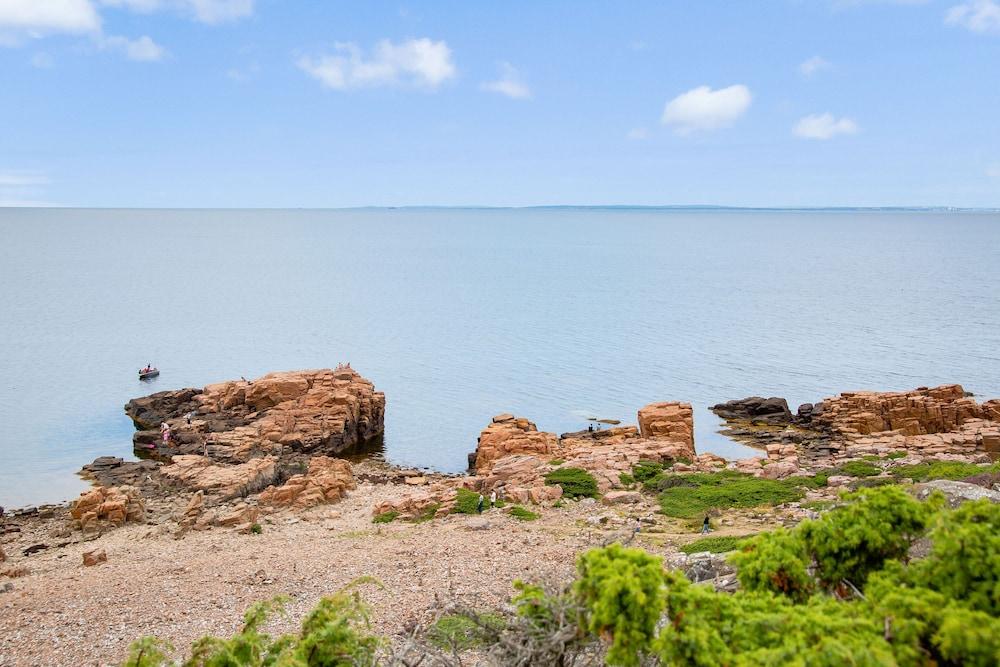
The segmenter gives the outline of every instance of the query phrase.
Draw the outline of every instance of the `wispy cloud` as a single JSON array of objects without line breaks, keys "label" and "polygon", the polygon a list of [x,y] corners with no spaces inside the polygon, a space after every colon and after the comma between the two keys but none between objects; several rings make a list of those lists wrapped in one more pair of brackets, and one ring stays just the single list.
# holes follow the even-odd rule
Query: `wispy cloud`
[{"label": "wispy cloud", "polygon": [[826,140],[838,135],[855,134],[860,130],[855,120],[845,117],[837,118],[828,112],[821,114],[812,114],[804,117],[797,122],[792,131],[797,136],[805,139]]},{"label": "wispy cloud", "polygon": [[830,69],[832,66],[830,62],[820,56],[816,55],[806,60],[799,64],[798,69],[801,74],[808,77],[822,70]]},{"label": "wispy cloud", "polygon": [[738,84],[713,91],[708,85],[698,87],[679,95],[666,103],[661,120],[664,124],[673,126],[678,134],[685,135],[694,132],[730,127],[751,106],[752,94],[746,85]]},{"label": "wispy cloud", "polygon": [[647,128],[643,127],[636,127],[629,130],[626,135],[626,139],[633,141],[638,141],[647,139],[649,136],[649,132]]},{"label": "wispy cloud", "polygon": [[972,0],[952,7],[945,13],[945,23],[953,25],[957,25],[978,33],[985,33],[1000,34],[1000,4],[992,0]]},{"label": "wispy cloud", "polygon": [[423,38],[394,43],[387,39],[377,43],[370,57],[366,58],[360,48],[355,43],[339,43],[335,45],[336,55],[304,56],[297,60],[297,66],[327,87],[336,90],[393,85],[411,85],[432,89],[455,77],[456,68],[452,60],[451,51],[445,42]]},{"label": "wispy cloud", "polygon": [[100,4],[111,7],[124,8],[139,13],[150,13],[163,10],[172,10],[188,16],[199,22],[210,24],[216,24],[238,20],[253,15],[255,6],[255,0],[99,0]]},{"label": "wispy cloud", "polygon": [[991,178],[1000,179],[1000,162],[990,165],[986,170],[986,174]]},{"label": "wispy cloud", "polygon": [[0,45],[14,46],[29,38],[36,38],[59,33],[84,34],[99,31],[101,26],[100,16],[89,0],[1,0],[0,5]]},{"label": "wispy cloud", "polygon": [[526,99],[531,97],[531,90],[523,80],[519,72],[509,63],[504,62],[500,64],[500,76],[497,80],[481,83],[480,88],[485,91],[501,94],[514,99]]},{"label": "wispy cloud", "polygon": [[143,36],[134,40],[120,36],[110,36],[99,40],[99,44],[102,49],[122,52],[130,60],[142,62],[156,62],[162,60],[166,54],[165,49],[156,43],[149,36]]},{"label": "wispy cloud", "polygon": [[30,170],[22,170],[0,169],[0,207],[27,206],[45,206],[52,205],[38,199],[44,196],[45,188],[49,182],[48,177],[42,172]]}]

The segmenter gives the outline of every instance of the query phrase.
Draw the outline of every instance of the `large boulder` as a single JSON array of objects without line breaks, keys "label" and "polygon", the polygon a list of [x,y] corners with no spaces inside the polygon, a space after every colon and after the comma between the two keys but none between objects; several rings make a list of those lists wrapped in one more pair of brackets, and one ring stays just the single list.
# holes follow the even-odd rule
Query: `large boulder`
[{"label": "large boulder", "polygon": [[669,440],[683,445],[689,448],[692,457],[694,456],[693,421],[693,413],[691,404],[680,402],[660,402],[647,405],[638,411],[638,421],[640,433],[643,438],[653,438]]},{"label": "large boulder", "polygon": [[531,421],[508,414],[495,416],[491,423],[481,433],[474,459],[476,473],[482,475],[488,473],[497,460],[507,456],[516,455],[553,456],[557,450],[558,438],[554,433],[538,431],[537,426]]},{"label": "large boulder", "polygon": [[348,461],[324,456],[311,457],[306,473],[292,476],[280,487],[270,486],[258,496],[258,500],[261,504],[277,508],[293,507],[298,508],[306,508],[321,504],[337,502],[345,495],[347,491],[356,487],[351,465]]},{"label": "large boulder", "polygon": [[221,498],[229,498],[248,495],[259,491],[274,483],[278,475],[277,459],[272,456],[251,459],[245,463],[232,465],[220,464],[208,457],[195,455],[183,455],[173,457],[173,463],[160,469],[163,477],[184,487],[204,492]]},{"label": "large boulder", "polygon": [[[763,398],[757,396],[730,401],[715,405],[710,408],[714,413],[726,420],[736,420],[763,421],[767,423],[778,424],[788,423],[793,420],[786,399],[777,397]],[[807,409],[811,412],[812,406]]]},{"label": "large boulder", "polygon": [[[125,409],[140,430],[134,439],[137,448],[144,449],[153,444],[160,456],[197,453],[233,462],[240,462],[265,454],[280,454],[284,451],[325,454],[337,454],[363,444],[381,434],[384,427],[385,395],[375,390],[373,384],[348,366],[339,368],[271,373],[253,381],[240,380],[208,385],[203,390],[191,389],[160,393],[130,401]],[[171,437],[168,443],[159,442],[158,430],[163,423],[170,425]]]},{"label": "large boulder", "polygon": [[985,498],[994,503],[1000,503],[1000,492],[974,484],[965,482],[948,480],[934,480],[915,486],[916,494],[919,499],[924,500],[936,491],[943,493],[949,504],[953,508],[965,502],[977,500]]},{"label": "large boulder", "polygon": [[71,505],[70,514],[76,527],[89,534],[100,531],[101,527],[108,526],[120,527],[127,522],[144,522],[146,512],[143,498],[136,487],[122,486],[120,487],[97,487],[81,494]]}]

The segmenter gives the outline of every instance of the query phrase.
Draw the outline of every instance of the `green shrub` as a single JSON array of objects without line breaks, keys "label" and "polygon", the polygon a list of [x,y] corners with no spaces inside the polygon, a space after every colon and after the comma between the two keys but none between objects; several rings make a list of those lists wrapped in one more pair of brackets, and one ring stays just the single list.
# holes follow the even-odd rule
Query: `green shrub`
[{"label": "green shrub", "polygon": [[610,644],[606,659],[607,664],[636,667],[640,664],[642,656],[650,650],[663,607],[663,568],[661,559],[642,550],[626,548],[619,544],[613,544],[602,549],[593,549],[581,555],[577,561],[578,577],[574,586],[574,591],[587,613],[586,628],[596,636],[609,638]]},{"label": "green shrub", "polygon": [[391,523],[399,516],[399,512],[395,510],[390,510],[373,517],[373,523],[379,523],[377,524],[387,523]]},{"label": "green shrub", "polygon": [[167,653],[173,651],[173,647],[168,643],[152,637],[144,637],[130,644],[128,656],[122,667],[159,667],[169,664],[169,658]]},{"label": "green shrub", "polygon": [[549,461],[549,465],[556,466],[562,465],[565,461],[566,460],[560,458],[556,458]]},{"label": "green shrub", "polygon": [[636,483],[636,479],[631,475],[627,473],[619,473],[619,480],[622,486],[626,488],[630,488]]},{"label": "green shrub", "polygon": [[[694,518],[712,509],[741,508],[780,504],[800,499],[803,494],[801,490],[781,481],[757,478],[744,474],[731,471],[722,471],[715,473],[702,473],[677,475],[687,486],[667,486],[659,496],[661,511],[668,516],[683,518]],[[669,476],[663,476],[661,487],[669,482]]]},{"label": "green shrub", "polygon": [[263,530],[261,525],[258,523],[253,523],[250,528],[250,533],[257,535],[262,534]]},{"label": "green shrub", "polygon": [[593,476],[584,469],[571,467],[556,469],[545,475],[545,483],[549,485],[558,485],[562,487],[564,495],[572,498],[587,497],[596,498],[598,494],[597,482]]},{"label": "green shrub", "polygon": [[937,479],[959,480],[979,473],[1000,471],[1000,463],[986,466],[963,462],[943,461],[935,461],[916,464],[898,466],[889,470],[890,474],[899,479],[909,478],[916,482],[920,482]]},{"label": "green shrub", "polygon": [[848,487],[851,491],[866,488],[874,488],[899,484],[897,480],[892,477],[869,477],[857,479],[849,483]]},{"label": "green shrub", "polygon": [[848,461],[837,467],[838,474],[854,477],[870,477],[878,475],[882,472],[880,468],[866,461]]},{"label": "green shrub", "polygon": [[863,490],[844,496],[845,504],[829,511],[818,520],[801,522],[794,531],[804,542],[806,549],[815,561],[819,582],[828,587],[838,586],[842,580],[849,580],[855,587],[862,588],[870,573],[881,568],[887,560],[903,558],[914,540],[924,532],[930,509],[915,499],[898,486],[887,486],[879,488]]},{"label": "green shrub", "polygon": [[638,482],[645,482],[662,473],[665,470],[663,464],[658,462],[640,460],[633,468],[632,475]]},{"label": "green shrub", "polygon": [[680,547],[680,551],[687,554],[704,552],[719,553],[724,553],[736,550],[746,541],[749,536],[712,536],[695,540]]},{"label": "green shrub", "polygon": [[429,521],[435,518],[437,511],[441,508],[441,503],[433,503],[426,508],[416,517],[413,519],[414,523],[420,523]]},{"label": "green shrub", "polygon": [[[480,493],[464,488],[458,488],[455,507],[452,513],[474,514],[478,513],[478,506]],[[483,506],[484,510],[489,508],[489,500],[484,497]]]},{"label": "green shrub", "polygon": [[730,555],[729,560],[738,568],[738,578],[743,589],[750,591],[766,591],[785,595],[794,600],[801,602],[810,596],[814,589],[814,581],[809,573],[810,559],[805,543],[796,535],[782,528],[762,534],[744,543],[740,551]]},{"label": "green shrub", "polygon": [[434,645],[444,649],[456,649],[460,651],[483,646],[493,641],[505,626],[505,619],[497,613],[477,613],[473,615],[459,614],[451,614],[443,616],[428,630],[428,640]]},{"label": "green shrub", "polygon": [[513,505],[509,511],[509,514],[515,518],[522,521],[530,521],[537,520],[540,516],[540,515],[524,508],[524,507],[517,505]]}]

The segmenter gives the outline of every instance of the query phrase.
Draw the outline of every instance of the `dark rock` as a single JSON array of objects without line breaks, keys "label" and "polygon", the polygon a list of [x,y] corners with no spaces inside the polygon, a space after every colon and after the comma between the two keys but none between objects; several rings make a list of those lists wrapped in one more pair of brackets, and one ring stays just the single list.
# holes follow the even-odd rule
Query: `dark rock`
[{"label": "dark rock", "polygon": [[777,424],[792,422],[792,415],[785,399],[777,397],[766,398],[760,397],[750,397],[745,399],[733,400],[712,406],[711,410],[720,417],[729,420],[743,420],[764,421]]},{"label": "dark rock", "polygon": [[139,430],[154,430],[159,428],[160,424],[171,419],[178,418],[197,409],[198,405],[193,401],[194,397],[202,393],[199,389],[188,388],[179,390],[159,392],[148,396],[130,400],[125,407],[125,411]]},{"label": "dark rock", "polygon": [[84,466],[81,471],[81,475],[96,482],[98,485],[108,487],[114,486],[129,485],[141,488],[154,477],[158,476],[159,464],[153,460],[126,461],[117,457],[103,456]]}]

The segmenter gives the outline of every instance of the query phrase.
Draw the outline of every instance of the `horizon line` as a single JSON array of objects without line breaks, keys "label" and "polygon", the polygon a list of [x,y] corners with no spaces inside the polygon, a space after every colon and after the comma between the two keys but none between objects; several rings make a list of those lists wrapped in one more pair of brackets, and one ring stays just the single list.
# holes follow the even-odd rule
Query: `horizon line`
[{"label": "horizon line", "polygon": [[338,206],[112,206],[89,206],[54,204],[4,205],[0,202],[0,210],[35,210],[60,209],[79,210],[196,211],[200,210],[231,211],[341,211],[374,210],[517,210],[574,209],[663,210],[721,210],[744,211],[901,211],[1000,212],[1000,206],[975,207],[940,205],[869,205],[865,206],[843,205],[826,206],[816,205],[785,206],[781,205],[764,206],[706,204],[540,204],[518,205],[449,205],[427,204]]}]

